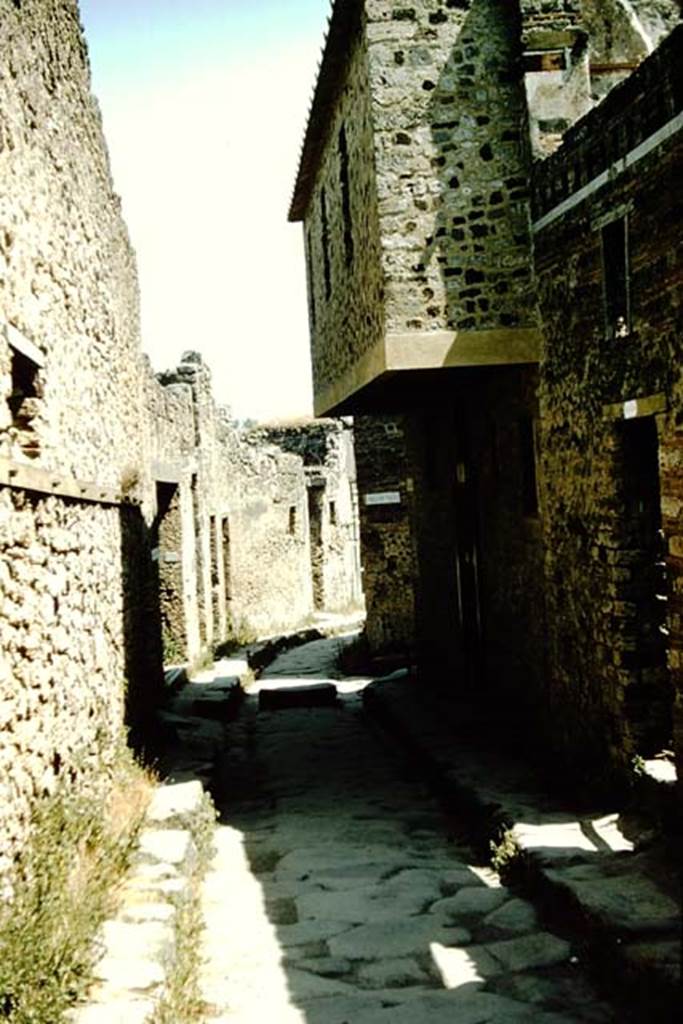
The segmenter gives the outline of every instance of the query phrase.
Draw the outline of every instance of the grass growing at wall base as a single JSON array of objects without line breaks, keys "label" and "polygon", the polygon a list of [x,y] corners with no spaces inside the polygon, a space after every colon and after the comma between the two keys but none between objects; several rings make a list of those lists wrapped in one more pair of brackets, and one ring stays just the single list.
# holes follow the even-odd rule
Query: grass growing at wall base
[{"label": "grass growing at wall base", "polygon": [[225,641],[216,646],[214,653],[215,658],[223,658],[228,657],[243,648],[253,643],[258,639],[257,635],[246,619],[242,618],[230,622],[228,630],[228,635]]},{"label": "grass growing at wall base", "polygon": [[35,808],[30,840],[9,882],[12,896],[0,910],[0,1019],[15,1024],[62,1024],[66,1010],[84,993],[90,981],[94,957],[94,937],[99,926],[113,908],[117,886],[129,864],[150,791],[150,781],[127,750],[120,751],[114,769],[86,794],[73,793],[69,782],[60,782],[55,792],[39,801]]}]

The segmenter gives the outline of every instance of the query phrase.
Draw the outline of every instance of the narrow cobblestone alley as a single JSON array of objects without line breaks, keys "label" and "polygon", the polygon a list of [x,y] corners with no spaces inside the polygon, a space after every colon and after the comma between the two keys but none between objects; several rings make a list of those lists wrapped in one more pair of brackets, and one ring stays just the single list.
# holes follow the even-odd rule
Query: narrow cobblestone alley
[{"label": "narrow cobblestone alley", "polygon": [[[505,888],[491,870],[476,865],[420,779],[364,711],[359,693],[366,681],[341,678],[335,664],[344,640],[321,640],[281,655],[255,686],[231,728],[222,770],[224,791],[214,857],[202,890],[205,920],[203,996],[210,1008],[207,1019],[213,1022],[301,1024],[451,1024],[568,1024],[575,1022],[602,1024],[615,1019],[582,975],[569,943],[543,930],[532,907]],[[259,710],[259,690],[334,681],[339,689],[338,706]]]}]

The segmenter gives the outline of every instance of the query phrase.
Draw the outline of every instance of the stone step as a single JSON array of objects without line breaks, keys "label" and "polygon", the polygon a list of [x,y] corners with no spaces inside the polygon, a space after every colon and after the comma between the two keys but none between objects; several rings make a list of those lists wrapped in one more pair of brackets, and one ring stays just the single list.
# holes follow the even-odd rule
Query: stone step
[{"label": "stone step", "polygon": [[283,686],[263,687],[259,692],[259,710],[278,710],[290,708],[321,707],[329,707],[336,706],[338,701],[337,687],[331,683],[315,683],[315,684],[296,686]]}]

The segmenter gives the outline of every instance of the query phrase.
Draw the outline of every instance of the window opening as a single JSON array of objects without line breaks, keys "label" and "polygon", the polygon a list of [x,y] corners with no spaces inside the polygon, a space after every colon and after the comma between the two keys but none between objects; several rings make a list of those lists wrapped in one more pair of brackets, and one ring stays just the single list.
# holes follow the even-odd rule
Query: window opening
[{"label": "window opening", "polygon": [[331,274],[329,252],[329,230],[327,210],[327,205],[325,189],[323,188],[320,195],[321,224],[323,257],[323,263],[326,299],[330,300],[331,292]]},{"label": "window opening", "polygon": [[329,506],[329,514],[330,524],[334,526],[337,524],[337,515],[336,504],[334,501],[330,501]]},{"label": "window opening", "polygon": [[627,336],[630,328],[628,246],[628,225],[626,217],[621,217],[604,225],[602,229],[602,247],[605,320],[608,337],[615,338]]},{"label": "window opening", "polygon": [[39,446],[34,429],[34,422],[40,410],[39,365],[24,354],[10,345],[11,359],[11,391],[8,403],[12,417],[12,426],[16,434],[22,453],[31,459],[39,456]]},{"label": "window opening", "polygon": [[339,134],[340,176],[342,207],[344,226],[344,243],[347,267],[353,262],[354,249],[352,221],[350,199],[349,166],[348,147],[345,129],[342,125]]},{"label": "window opening", "polygon": [[289,506],[288,525],[288,531],[290,535],[294,535],[296,532],[297,518],[297,514],[296,506]]},{"label": "window opening", "polygon": [[553,72],[566,70],[567,66],[567,56],[565,50],[545,50],[541,51],[528,51],[524,54],[523,59],[524,69],[525,73],[534,73]]}]

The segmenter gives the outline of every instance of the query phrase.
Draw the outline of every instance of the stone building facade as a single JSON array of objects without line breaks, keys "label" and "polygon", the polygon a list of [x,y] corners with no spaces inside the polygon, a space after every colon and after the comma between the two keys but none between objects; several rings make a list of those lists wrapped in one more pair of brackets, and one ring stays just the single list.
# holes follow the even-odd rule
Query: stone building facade
[{"label": "stone building facade", "polygon": [[[421,678],[455,693],[470,689],[542,726],[538,733],[578,774],[611,776],[664,740],[676,652],[647,665],[646,640],[632,637],[641,609],[633,580],[636,552],[617,554],[616,534],[630,532],[623,502],[639,502],[638,488],[656,476],[652,424],[626,442],[595,426],[597,393],[604,390],[599,408],[646,400],[636,408],[658,414],[660,465],[674,479],[677,456],[667,454],[676,414],[671,321],[681,300],[673,253],[645,248],[674,229],[673,160],[657,132],[680,115],[680,86],[668,71],[681,38],[675,32],[658,55],[651,52],[679,21],[679,4],[588,0],[413,0],[362,0],[334,5],[289,217],[304,222],[316,413],[402,417],[410,482],[416,644]],[[624,239],[610,225],[629,201],[644,208],[633,224],[642,305],[638,329],[625,324],[637,350],[624,363],[622,343],[597,343],[603,301],[596,255],[607,244],[610,261],[623,264]],[[632,198],[646,163],[617,183],[626,155],[648,143],[657,175]],[[543,217],[575,193],[570,220],[561,215],[546,226]],[[662,527],[675,529],[676,505],[663,503]],[[583,204],[583,189],[597,178],[600,197]],[[600,117],[623,107],[638,109],[607,124]],[[606,293],[615,312],[621,287],[610,283]],[[667,541],[674,564],[677,532]],[[647,274],[654,294],[644,299]],[[585,230],[594,213],[598,227]]]}]

